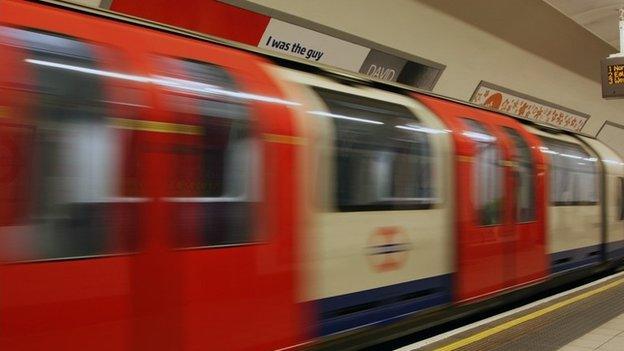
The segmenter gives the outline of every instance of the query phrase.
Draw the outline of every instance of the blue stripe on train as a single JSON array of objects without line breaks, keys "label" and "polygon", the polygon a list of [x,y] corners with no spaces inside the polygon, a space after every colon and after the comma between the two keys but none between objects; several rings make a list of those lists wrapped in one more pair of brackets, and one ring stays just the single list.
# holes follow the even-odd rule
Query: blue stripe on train
[{"label": "blue stripe on train", "polygon": [[624,256],[624,240],[619,241],[609,242],[608,241],[606,251],[607,249],[607,258],[610,259],[614,259],[623,258]]},{"label": "blue stripe on train", "polygon": [[600,252],[601,249],[599,245],[590,246],[553,253],[550,255],[551,261],[551,273],[557,273],[561,272],[600,262],[601,257]]},{"label": "blue stripe on train", "polygon": [[321,336],[371,324],[388,323],[408,314],[431,307],[451,303],[451,274],[438,276],[413,281],[332,297],[326,298],[315,301],[320,320],[318,331]]},{"label": "blue stripe on train", "polygon": [[[412,281],[318,300],[314,302],[319,315],[319,325],[318,332],[321,336],[335,333],[371,324],[381,324],[391,322],[411,313],[432,307],[451,303],[452,299],[451,291],[452,279],[452,274],[438,276]],[[586,247],[553,253],[550,255],[552,274],[600,262],[600,244]],[[610,258],[624,257],[624,240],[607,244],[607,251]]]}]

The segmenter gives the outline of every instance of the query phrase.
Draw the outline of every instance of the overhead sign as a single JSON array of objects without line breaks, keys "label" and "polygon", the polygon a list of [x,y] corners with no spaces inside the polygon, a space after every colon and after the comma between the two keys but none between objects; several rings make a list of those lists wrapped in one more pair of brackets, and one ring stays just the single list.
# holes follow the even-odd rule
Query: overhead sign
[{"label": "overhead sign", "polygon": [[247,2],[228,0],[194,0],[160,1],[155,5],[153,1],[119,0],[72,0],[72,1],[90,4],[100,3],[99,7],[105,7],[118,12],[207,34],[259,47],[354,72],[361,73],[380,80],[393,81],[431,91],[444,70],[444,65],[399,52],[393,53],[385,52],[385,48],[362,39],[351,37],[306,21],[306,27],[299,25],[296,18],[288,18],[288,22],[274,17],[284,16],[267,8],[261,13],[256,12],[258,7],[242,8]]},{"label": "overhead sign", "polygon": [[624,97],[624,57],[610,57],[602,60],[601,70],[602,90],[602,94],[603,98],[620,98]]},{"label": "overhead sign", "polygon": [[432,89],[442,70],[437,69],[377,50],[350,42],[309,29],[273,18],[271,18],[257,47],[259,47],[275,51],[355,72],[361,73],[380,80],[395,81],[425,89]]},{"label": "overhead sign", "polygon": [[[408,60],[324,34],[276,19],[272,17],[258,45],[260,47],[307,59],[307,60],[326,64],[332,66],[364,74],[382,80],[397,81],[406,65]],[[437,78],[433,75],[432,79]]]},{"label": "overhead sign", "polygon": [[521,118],[534,121],[577,132],[580,132],[587,121],[590,117],[590,115],[567,108],[524,94],[483,81],[481,81],[475,90],[470,100],[471,102],[503,112],[514,115]]},{"label": "overhead sign", "polygon": [[292,24],[271,18],[257,47],[264,48],[313,61],[352,71],[358,71],[371,50],[365,47],[332,37]]}]

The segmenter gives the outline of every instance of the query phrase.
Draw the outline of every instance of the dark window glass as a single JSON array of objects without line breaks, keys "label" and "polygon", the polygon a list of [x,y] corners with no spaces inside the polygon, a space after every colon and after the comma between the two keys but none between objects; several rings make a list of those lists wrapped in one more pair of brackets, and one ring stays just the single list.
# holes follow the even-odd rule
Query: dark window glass
[{"label": "dark window glass", "polygon": [[[119,238],[120,234],[127,235],[133,219],[123,216],[131,210],[121,212],[122,203],[133,205],[122,200],[119,191],[121,141],[119,131],[111,127],[109,99],[105,94],[103,74],[96,60],[96,52],[104,52],[103,48],[63,36],[12,28],[1,28],[2,44],[20,48],[25,54],[23,64],[28,75],[14,77],[19,87],[30,94],[28,98],[29,111],[24,123],[32,125],[31,154],[32,160],[28,174],[32,174],[29,215],[3,230],[15,245],[12,255],[17,260],[64,258],[108,254],[130,250],[132,245],[128,237]],[[20,157],[29,158],[25,149]]]},{"label": "dark window glass", "polygon": [[548,154],[550,169],[550,203],[556,206],[567,205],[592,205],[598,203],[598,180],[597,159],[589,154],[579,145],[548,138],[542,138],[544,145],[540,148],[543,153]]},{"label": "dark window glass", "polygon": [[475,185],[473,193],[475,206],[478,212],[479,222],[482,225],[487,225],[500,224],[502,220],[503,181],[504,173],[502,165],[502,155],[496,139],[481,123],[471,119],[464,119],[467,129],[463,134],[475,141],[476,147],[475,159],[473,163],[473,177],[475,180]]},{"label": "dark window glass", "polygon": [[516,216],[518,222],[526,222],[535,220],[535,194],[534,165],[531,150],[524,139],[516,130],[505,127],[504,129],[512,141],[514,146],[514,160],[517,166],[516,171],[516,207],[517,211]]},{"label": "dark window glass", "polygon": [[331,118],[335,129],[336,204],[339,210],[344,211],[429,208],[434,202],[435,198],[432,179],[433,165],[429,134],[443,132],[422,126],[416,117],[404,106],[323,89],[315,88],[316,91],[326,104],[329,112],[310,111],[319,118]]},{"label": "dark window glass", "polygon": [[624,220],[624,177],[618,177],[619,195],[619,214],[618,219],[620,220]]},{"label": "dark window glass", "polygon": [[[251,206],[257,196],[253,191],[258,185],[252,186],[252,167],[257,158],[250,127],[249,108],[231,75],[219,66],[188,60],[169,58],[159,58],[160,75],[156,77],[158,83],[165,92],[165,107],[173,116],[176,123],[183,125],[186,132],[175,134],[175,140],[170,149],[173,155],[173,181],[170,185],[168,196],[175,206],[178,245],[184,247],[240,244],[253,241],[252,234]],[[258,167],[254,167],[255,174],[258,175]]]}]

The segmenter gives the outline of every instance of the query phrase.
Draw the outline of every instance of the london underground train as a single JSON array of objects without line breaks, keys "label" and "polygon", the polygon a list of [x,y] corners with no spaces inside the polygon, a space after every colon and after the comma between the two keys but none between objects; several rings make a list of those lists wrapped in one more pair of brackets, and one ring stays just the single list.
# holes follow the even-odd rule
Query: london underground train
[{"label": "london underground train", "polygon": [[382,330],[386,336],[424,316],[442,316],[616,265],[624,256],[623,160],[599,140],[548,128],[447,98],[349,76],[342,77],[319,68],[242,50],[237,47],[107,13],[40,2],[0,0],[0,329],[1,350],[278,350],[319,347],[324,343]]}]

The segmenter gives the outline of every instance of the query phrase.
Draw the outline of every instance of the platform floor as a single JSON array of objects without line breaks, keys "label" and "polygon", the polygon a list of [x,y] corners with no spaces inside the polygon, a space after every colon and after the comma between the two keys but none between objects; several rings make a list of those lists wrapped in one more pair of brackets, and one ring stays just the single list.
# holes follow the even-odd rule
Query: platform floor
[{"label": "platform floor", "polygon": [[485,320],[399,349],[401,351],[429,350],[446,351],[551,351],[559,350],[568,351],[624,351],[624,273],[619,273],[614,275],[572,290],[531,304]]},{"label": "platform floor", "polygon": [[585,334],[561,348],[558,350],[565,351],[588,351],[592,350],[605,351],[620,351],[624,350],[624,313],[601,325],[595,329]]}]

